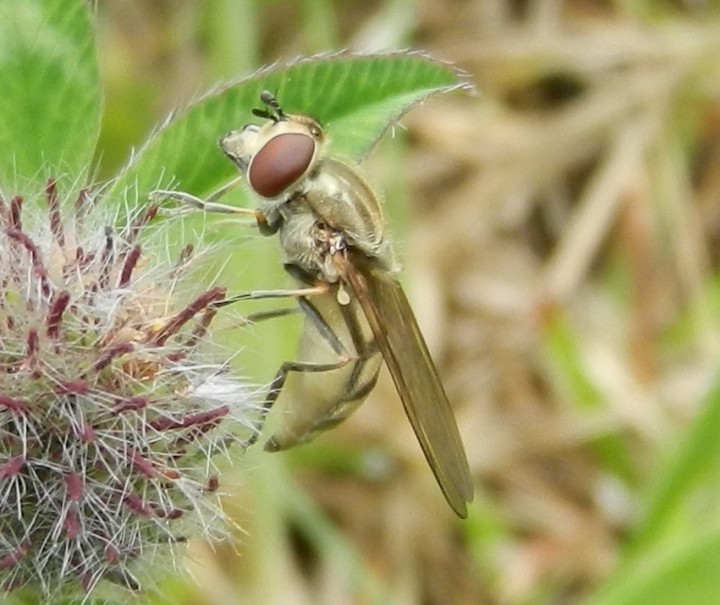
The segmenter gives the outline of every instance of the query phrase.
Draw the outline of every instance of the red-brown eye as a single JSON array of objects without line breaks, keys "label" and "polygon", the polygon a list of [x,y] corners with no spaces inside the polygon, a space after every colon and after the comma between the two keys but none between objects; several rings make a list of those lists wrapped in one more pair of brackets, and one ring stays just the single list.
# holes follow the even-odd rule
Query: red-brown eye
[{"label": "red-brown eye", "polygon": [[296,181],[305,173],[313,158],[316,143],[312,137],[298,133],[286,133],[274,137],[257,152],[253,158],[249,167],[247,178],[251,186],[259,195],[269,198],[277,196]]}]

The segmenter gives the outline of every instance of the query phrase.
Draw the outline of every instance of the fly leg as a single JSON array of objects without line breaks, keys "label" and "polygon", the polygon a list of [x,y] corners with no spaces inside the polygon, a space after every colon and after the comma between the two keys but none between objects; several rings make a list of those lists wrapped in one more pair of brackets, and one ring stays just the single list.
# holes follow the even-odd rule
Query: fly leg
[{"label": "fly leg", "polygon": [[329,284],[321,284],[316,286],[303,287],[294,289],[262,290],[253,291],[230,297],[216,302],[212,304],[215,309],[239,302],[247,300],[274,299],[279,298],[296,298],[299,300],[308,296],[323,294],[329,291]]},{"label": "fly leg", "polygon": [[[246,324],[287,315],[295,312],[299,309],[313,325],[322,339],[339,358],[335,363],[321,363],[298,361],[287,361],[283,363],[271,381],[267,394],[263,402],[259,420],[254,424],[252,434],[243,444],[245,448],[253,445],[259,437],[268,415],[283,389],[288,376],[291,372],[322,373],[339,369],[357,360],[357,356],[351,354],[308,297],[325,294],[330,290],[331,286],[325,282],[318,285],[279,290],[257,290],[226,298],[213,304],[215,308],[224,307],[241,301],[286,298],[296,298],[299,307],[262,311],[242,317],[242,323]],[[271,450],[277,449],[271,439],[266,445],[266,449]],[[357,395],[350,393],[350,398],[355,399]],[[361,351],[359,347],[355,350]]]},{"label": "fly leg", "polygon": [[296,307],[286,307],[288,308],[283,308],[266,311],[261,311],[252,313],[242,316],[237,326],[242,327],[260,322],[269,319],[273,319],[296,313],[300,310]]},{"label": "fly leg", "polygon": [[215,191],[205,200],[185,192],[169,190],[155,190],[149,193],[150,201],[159,201],[170,200],[182,203],[207,212],[229,214],[254,215],[255,211],[249,209],[236,207],[216,202],[238,184],[243,179],[240,177],[236,177]]},{"label": "fly leg", "polygon": [[[262,406],[262,414],[253,434],[246,443],[247,448],[256,442],[267,417],[282,391],[288,377],[292,372],[307,373],[321,373],[336,370],[344,367],[356,360],[356,356],[352,355],[325,320],[317,309],[303,294],[298,297],[298,305],[306,317],[312,322],[318,333],[338,357],[338,361],[330,363],[322,363],[298,361],[287,361],[283,363],[273,378]],[[283,447],[271,438],[265,445],[266,451],[277,451]],[[305,293],[317,293],[315,288],[305,288]],[[320,286],[322,292],[327,291],[327,286]]]},{"label": "fly leg", "polygon": [[[330,363],[307,362],[301,361],[285,362],[277,372],[264,403],[266,416],[278,398],[290,373],[317,374],[334,371],[349,366],[349,370],[338,383],[338,376],[328,377],[329,390],[322,394],[313,392],[318,386],[314,379],[307,378],[292,386],[293,394],[300,398],[292,403],[300,417],[289,419],[265,444],[266,451],[277,451],[289,448],[309,440],[316,434],[332,428],[348,417],[365,399],[375,386],[382,360],[379,350],[374,340],[363,327],[358,307],[354,304],[336,306],[342,315],[343,325],[347,330],[343,336],[332,327],[315,305],[306,299],[300,299],[299,304],[308,322],[319,337],[318,341],[328,346],[337,357],[337,361]],[[297,392],[298,384],[309,385],[305,380],[310,380],[310,391],[305,391],[303,386]],[[314,396],[319,396],[319,407],[315,402]],[[323,383],[327,379],[319,377]]]},{"label": "fly leg", "polygon": [[256,227],[266,224],[265,216],[259,211],[246,208],[237,207],[203,200],[191,194],[179,191],[157,190],[150,193],[150,199],[155,202],[166,200],[170,200],[208,212],[223,214],[229,214],[246,217],[252,217],[253,220],[241,223],[245,226]]},{"label": "fly leg", "polygon": [[227,214],[252,217],[255,221],[250,221],[247,225],[259,227],[264,232],[272,233],[273,229],[268,227],[266,217],[261,211],[227,205],[217,201],[241,181],[243,177],[236,177],[212,193],[204,200],[187,192],[168,190],[155,190],[149,193],[150,200],[154,202],[160,202],[168,200],[177,202],[210,213]]}]

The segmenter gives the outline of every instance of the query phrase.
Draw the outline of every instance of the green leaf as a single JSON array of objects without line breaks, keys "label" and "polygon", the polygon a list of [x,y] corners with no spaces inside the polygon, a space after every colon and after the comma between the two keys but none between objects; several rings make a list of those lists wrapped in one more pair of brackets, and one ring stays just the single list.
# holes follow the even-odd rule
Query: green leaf
[{"label": "green leaf", "polygon": [[15,187],[17,182],[26,179],[43,182],[48,176],[58,176],[58,172],[67,172],[77,177],[88,170],[100,127],[101,98],[98,72],[90,14],[87,0],[0,0],[0,81],[2,85],[0,106],[0,187]]},{"label": "green leaf", "polygon": [[217,142],[221,135],[257,119],[251,113],[251,109],[260,105],[259,93],[266,89],[274,93],[287,113],[302,113],[311,115],[323,124],[331,140],[329,150],[348,158],[359,159],[366,155],[385,129],[405,112],[428,96],[468,86],[459,73],[448,65],[418,53],[399,52],[374,55],[356,55],[344,53],[312,57],[286,65],[264,69],[240,81],[218,89],[170,120],[154,134],[108,191],[108,195],[123,193],[130,203],[144,203],[149,191],[159,188],[175,188],[201,196],[213,191],[238,173],[218,149]]},{"label": "green leaf", "polygon": [[715,525],[701,534],[687,538],[673,545],[672,549],[654,550],[613,576],[603,588],[586,601],[584,605],[648,605],[711,604],[720,602],[720,529]]},{"label": "green leaf", "polygon": [[587,601],[586,605],[630,605],[650,603],[654,605],[673,605],[677,603],[720,603],[720,528],[718,524],[720,497],[720,380],[717,381],[706,399],[703,408],[661,474],[641,523],[624,554],[624,559],[617,570],[594,597]]},{"label": "green leaf", "polygon": [[[631,544],[633,550],[643,549],[659,541],[671,538],[674,533],[703,532],[705,524],[716,519],[718,511],[718,493],[720,489],[720,379],[716,379],[715,385],[706,398],[704,405],[666,469],[660,476],[661,480],[654,490],[646,514]],[[707,514],[701,515],[701,510]]]}]

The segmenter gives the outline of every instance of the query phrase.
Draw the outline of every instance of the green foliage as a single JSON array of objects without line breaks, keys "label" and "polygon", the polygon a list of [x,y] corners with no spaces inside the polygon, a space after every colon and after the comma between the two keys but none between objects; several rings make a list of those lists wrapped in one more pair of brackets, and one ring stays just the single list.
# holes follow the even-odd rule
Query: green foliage
[{"label": "green foliage", "polygon": [[[218,136],[253,119],[250,110],[259,104],[259,93],[266,88],[276,93],[286,111],[311,114],[324,124],[332,141],[329,146],[333,152],[356,159],[363,157],[392,122],[426,97],[466,86],[462,77],[447,65],[417,53],[403,52],[379,55],[336,54],[313,57],[283,66],[274,66],[207,95],[157,129],[116,180],[105,186],[101,199],[108,204],[141,205],[147,203],[147,194],[156,187],[175,185],[202,196],[233,177],[235,170],[216,147]],[[0,141],[4,150],[0,164],[0,191],[9,196],[28,192],[24,185],[42,186],[49,178],[70,180],[77,186],[86,184],[92,169],[91,163],[98,137],[101,112],[101,95],[89,4],[83,0],[0,0],[0,80],[5,84],[0,100]],[[344,552],[348,568],[354,571],[358,586],[364,586],[366,575],[361,561],[311,505],[304,501],[291,511],[324,553]],[[34,596],[17,593],[7,599],[34,602]]]},{"label": "green foliage", "polygon": [[720,383],[718,380],[707,398],[703,409],[658,475],[656,484],[618,570],[595,596],[587,601],[588,605],[638,605],[647,603],[672,605],[686,603],[720,603],[720,578],[717,572],[720,567],[720,521],[717,517],[717,502],[720,491]]},{"label": "green foliage", "polygon": [[718,602],[720,598],[718,571],[720,567],[720,528],[716,523],[703,531],[688,534],[655,546],[640,556],[632,558],[613,575],[602,589],[584,603],[587,605],[672,605],[695,604],[710,605]]},{"label": "green foliage", "polygon": [[381,55],[357,55],[349,54],[321,55],[263,70],[236,83],[224,86],[203,98],[170,120],[152,136],[109,191],[109,195],[124,191],[135,191],[128,198],[142,201],[151,189],[175,187],[202,197],[236,176],[236,170],[218,150],[217,141],[222,134],[256,120],[249,110],[260,105],[259,93],[267,89],[274,93],[287,113],[303,113],[311,115],[325,126],[331,140],[328,147],[332,152],[358,160],[367,153],[380,136],[399,116],[430,95],[466,86],[459,74],[449,66],[418,53],[401,52]]},{"label": "green foliage", "polygon": [[0,81],[2,85],[0,106],[0,184],[9,187],[26,179],[44,181],[52,171],[70,172],[78,176],[88,169],[100,127],[101,101],[97,61],[88,3],[81,0],[34,0],[30,1],[0,0]]},{"label": "green foliage", "polygon": [[[331,139],[330,152],[361,160],[391,123],[428,96],[466,86],[463,77],[449,66],[417,53],[404,52],[375,55],[327,54],[269,68],[209,93],[157,129],[104,194],[108,204],[125,199],[131,206],[144,204],[151,189],[175,187],[202,197],[235,176],[235,169],[221,154],[215,142],[223,133],[253,120],[250,110],[259,105],[259,94],[264,88],[274,92],[287,112],[307,113],[324,123]],[[84,0],[0,0],[0,145],[0,191],[12,194],[21,181],[44,182],[48,177],[69,174],[78,182],[86,181],[98,135],[101,112],[101,95],[89,4]],[[599,591],[585,602],[592,605],[720,603],[720,523],[716,517],[720,470],[720,382],[707,397],[700,414],[659,471],[636,530],[632,533],[617,570]],[[603,407],[602,398],[583,369],[576,342],[564,325],[556,325],[548,334],[548,350],[569,393],[591,410]],[[325,555],[347,548],[311,504],[283,493],[292,506],[288,513]],[[619,441],[604,441],[597,445],[610,470],[622,475],[628,453],[618,450]],[[355,574],[365,565],[350,551],[339,559]],[[478,527],[477,534],[495,536],[497,522],[489,528]],[[351,457],[343,461],[350,468],[355,462]],[[282,476],[275,485],[284,485],[288,477]],[[382,596],[382,587],[372,589]]]},{"label": "green foliage", "polygon": [[657,542],[695,533],[702,534],[708,523],[713,524],[715,508],[707,505],[716,501],[720,487],[718,480],[720,476],[720,381],[718,381],[708,396],[703,407],[674,456],[670,460],[664,472],[660,475],[648,508],[633,541],[634,550],[646,549]]},{"label": "green foliage", "polygon": [[[584,602],[588,605],[639,605],[647,603],[669,605],[688,603],[720,603],[720,580],[717,571],[720,560],[720,521],[717,517],[717,503],[720,491],[720,380],[716,380],[693,423],[681,437],[674,434],[665,459],[661,461],[654,477],[638,487],[648,493],[640,508],[638,522],[631,530],[617,569],[597,592]],[[547,326],[547,349],[560,380],[575,401],[586,407],[597,407],[603,405],[600,393],[595,390],[584,371],[584,363],[578,342],[562,320],[558,319]],[[637,473],[629,469],[629,458],[621,435],[613,432],[595,443],[597,452],[607,470],[636,488]]]}]

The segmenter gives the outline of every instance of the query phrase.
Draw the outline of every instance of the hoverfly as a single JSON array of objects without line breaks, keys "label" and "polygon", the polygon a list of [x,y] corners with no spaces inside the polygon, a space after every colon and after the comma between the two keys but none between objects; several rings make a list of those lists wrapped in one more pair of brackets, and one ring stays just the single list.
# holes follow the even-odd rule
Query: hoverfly
[{"label": "hoverfly", "polygon": [[[220,138],[219,146],[240,171],[260,201],[260,208],[253,213],[262,234],[277,234],[284,254],[284,267],[299,283],[297,290],[257,292],[222,300],[220,306],[248,298],[295,296],[305,317],[297,361],[284,363],[272,381],[264,406],[266,414],[283,390],[292,406],[283,426],[267,441],[265,448],[272,451],[286,449],[309,440],[345,419],[362,403],[375,385],[382,360],[387,364],[414,431],[445,498],[456,513],[464,518],[474,494],[467,459],[448,399],[415,318],[397,277],[398,271],[390,242],[385,238],[383,212],[377,196],[356,169],[338,160],[320,155],[325,138],[321,125],[310,116],[286,114],[272,94],[266,91],[260,97],[265,107],[252,113],[266,121],[261,125],[249,124]],[[179,192],[154,192],[155,196],[177,199],[208,211],[243,214],[251,211],[214,203],[230,186],[229,184],[205,201]]]}]

